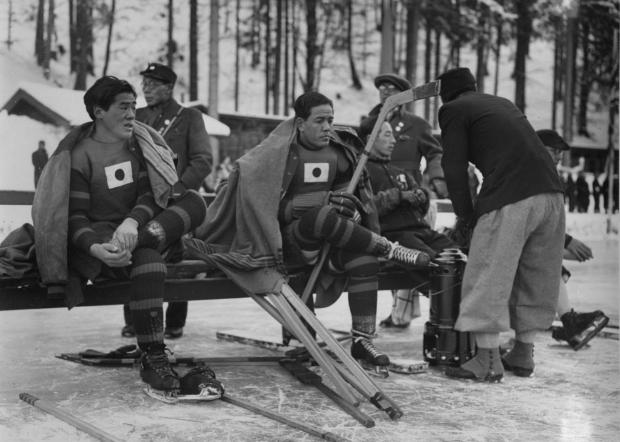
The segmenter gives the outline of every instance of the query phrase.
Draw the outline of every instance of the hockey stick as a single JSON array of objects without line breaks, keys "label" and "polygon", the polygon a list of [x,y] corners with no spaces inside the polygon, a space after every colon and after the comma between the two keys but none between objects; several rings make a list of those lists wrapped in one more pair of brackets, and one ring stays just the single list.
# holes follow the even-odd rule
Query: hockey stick
[{"label": "hockey stick", "polygon": [[120,439],[76,417],[52,403],[38,398],[28,393],[20,393],[19,398],[29,404],[46,412],[88,434],[99,440],[109,442],[120,442]]},{"label": "hockey stick", "polygon": [[[394,109],[404,104],[415,101],[432,97],[439,95],[441,84],[439,79],[413,88],[391,96],[387,98],[382,106],[377,118],[376,122],[363,151],[360,156],[352,177],[346,189],[346,193],[353,193],[363,172],[369,156],[382,125],[388,113]],[[329,243],[322,247],[320,256],[312,271],[302,294],[302,302],[306,302],[314,289],[316,281],[325,261],[330,249]]]}]

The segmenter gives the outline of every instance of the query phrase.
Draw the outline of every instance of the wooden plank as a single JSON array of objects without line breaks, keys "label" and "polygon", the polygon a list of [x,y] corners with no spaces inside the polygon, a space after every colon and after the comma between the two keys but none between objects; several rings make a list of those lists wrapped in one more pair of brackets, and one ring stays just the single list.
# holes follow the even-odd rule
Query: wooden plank
[{"label": "wooden plank", "polygon": [[[225,276],[210,276],[203,279],[195,279],[186,277],[194,270],[206,270],[201,261],[196,265],[186,262],[168,266],[170,274],[179,276],[178,279],[166,279],[164,300],[168,302],[242,298],[247,297],[246,293]],[[0,311],[7,310],[52,308],[65,307],[64,298],[49,298],[46,287],[39,285],[34,276],[21,279],[0,278]],[[92,285],[88,285],[85,289],[85,302],[79,306],[115,305],[128,303],[130,295],[129,291],[130,286],[128,281],[106,281]],[[428,273],[426,269],[408,272],[393,269],[379,273],[379,290],[410,288],[426,284],[428,280]],[[303,288],[305,278],[303,273],[296,273],[291,276],[289,285],[296,290]]]}]

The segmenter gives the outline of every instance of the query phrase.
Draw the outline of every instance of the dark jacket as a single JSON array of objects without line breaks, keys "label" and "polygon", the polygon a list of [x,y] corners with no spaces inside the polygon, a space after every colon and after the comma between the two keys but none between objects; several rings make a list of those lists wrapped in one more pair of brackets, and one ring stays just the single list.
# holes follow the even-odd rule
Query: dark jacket
[{"label": "dark jacket", "polygon": [[[523,113],[510,101],[504,98],[475,92],[467,92],[443,105],[439,111],[439,122],[442,132],[443,156],[442,163],[449,192],[456,215],[468,221],[474,221],[483,214],[538,194],[556,192],[562,192],[562,186],[551,158]],[[469,162],[473,163],[483,175],[483,182],[474,208],[469,190],[467,169]]]},{"label": "dark jacket", "polygon": [[429,226],[424,218],[429,206],[428,201],[422,206],[415,206],[402,198],[402,191],[409,191],[420,187],[406,171],[392,165],[389,159],[382,159],[375,157],[370,157],[366,166],[369,174],[374,196],[374,201],[377,208],[382,233]]},{"label": "dark jacket", "polygon": [[184,108],[173,99],[160,106],[139,108],[136,112],[136,119],[147,124],[163,135],[165,141],[170,146],[177,156],[176,164],[177,172],[180,181],[185,188],[198,190],[206,176],[210,173],[212,164],[212,155],[208,135],[205,128],[201,112],[195,109]]},{"label": "dark jacket", "polygon": [[[391,159],[393,165],[406,171],[413,176],[418,183],[422,183],[422,175],[420,171],[420,163],[423,156],[426,160],[426,173],[430,180],[437,178],[443,178],[444,174],[441,167],[442,147],[437,140],[433,137],[430,125],[422,118],[401,108],[394,113],[389,121],[393,129],[396,142]],[[379,115],[381,103],[370,111],[369,116]]]},{"label": "dark jacket", "polygon": [[[362,173],[354,194],[358,197],[363,205],[362,216],[362,225],[375,232],[380,232],[379,222],[373,196],[368,174]],[[361,142],[350,128],[335,128],[331,136],[331,143],[339,148],[343,151],[351,166],[349,170],[351,175],[346,181],[349,181],[356,167],[358,154],[361,147]],[[283,177],[281,193],[281,199],[284,198],[296,171],[299,159],[295,143],[296,142],[292,142],[288,150],[287,159]],[[357,139],[355,145],[353,142],[354,138]]]}]

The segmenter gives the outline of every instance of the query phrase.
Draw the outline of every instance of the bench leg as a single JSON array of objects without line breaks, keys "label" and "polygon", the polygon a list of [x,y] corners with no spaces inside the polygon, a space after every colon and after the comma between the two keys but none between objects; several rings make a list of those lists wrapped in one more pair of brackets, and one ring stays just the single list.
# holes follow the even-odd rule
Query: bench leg
[{"label": "bench leg", "polygon": [[[288,302],[314,329],[319,337],[324,340],[328,347],[342,362],[344,366],[338,368],[346,368],[350,373],[352,379],[347,379],[356,381],[364,395],[378,408],[386,411],[392,419],[397,419],[402,416],[402,411],[398,405],[381,391],[373,380],[369,376],[331,334],[319,320],[312,314],[292,288],[284,283],[281,288],[281,293]],[[344,376],[348,378],[346,371],[339,370]]]},{"label": "bench leg", "polygon": [[312,356],[326,373],[328,377],[334,384],[340,395],[347,401],[355,406],[359,405],[359,400],[355,395],[350,386],[343,379],[334,365],[334,361],[327,356],[296,315],[294,310],[280,294],[269,294],[267,296],[286,321],[283,325],[290,329],[301,341],[306,347]]}]

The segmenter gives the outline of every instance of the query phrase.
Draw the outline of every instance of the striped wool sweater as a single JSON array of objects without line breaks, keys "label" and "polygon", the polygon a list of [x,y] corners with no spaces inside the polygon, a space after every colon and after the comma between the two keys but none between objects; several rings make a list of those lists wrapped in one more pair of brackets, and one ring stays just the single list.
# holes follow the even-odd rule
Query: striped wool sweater
[{"label": "striped wool sweater", "polygon": [[143,226],[162,210],[155,202],[142,155],[133,139],[111,143],[101,143],[88,136],[74,148],[71,154],[71,167],[69,213],[69,237],[73,245],[87,252],[93,244],[109,240],[106,236],[127,217],[137,221],[139,227]]}]

